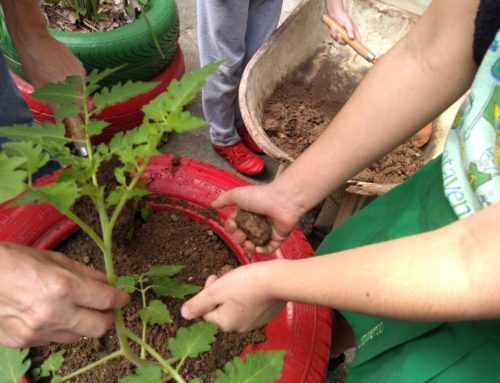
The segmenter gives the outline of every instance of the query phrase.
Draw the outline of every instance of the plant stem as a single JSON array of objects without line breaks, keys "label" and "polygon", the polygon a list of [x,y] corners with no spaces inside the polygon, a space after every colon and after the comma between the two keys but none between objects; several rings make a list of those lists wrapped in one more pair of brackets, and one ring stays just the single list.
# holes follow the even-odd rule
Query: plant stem
[{"label": "plant stem", "polygon": [[[140,280],[139,280],[141,292],[142,302],[144,308],[147,307],[147,303],[145,289],[144,291],[142,276]],[[146,342],[147,328],[147,323],[144,319],[142,322],[142,337],[141,337],[144,342]],[[144,360],[146,356],[145,352],[145,348],[141,345],[140,358]]]},{"label": "plant stem", "polygon": [[[81,101],[83,108],[84,122],[83,120],[85,131],[85,141],[88,157],[89,162],[92,162],[93,154],[93,149],[90,137],[88,133],[88,127],[90,119],[90,115],[87,102],[87,91],[85,78],[82,78],[82,94]],[[98,185],[96,173],[92,174],[92,180],[94,185]]]},{"label": "plant stem", "polygon": [[127,337],[141,346],[143,346],[150,355],[155,359],[156,359],[163,369],[174,379],[179,383],[187,383],[172,366],[155,350],[151,346],[145,342],[131,331],[128,329],[124,329],[124,333]]},{"label": "plant stem", "polygon": [[134,175],[134,177],[130,183],[127,187],[127,191],[123,194],[119,202],[116,207],[110,220],[111,227],[114,227],[114,225],[125,204],[126,203],[131,192],[135,187],[146,167],[149,159],[145,159],[143,163],[142,163],[140,167]]},{"label": "plant stem", "polygon": [[88,234],[91,238],[99,247],[102,252],[104,252],[104,245],[103,241],[93,229],[77,216],[72,212],[68,210],[65,214],[65,215],[78,225],[84,231]]},{"label": "plant stem", "polygon": [[118,357],[123,356],[123,354],[122,350],[118,350],[102,358],[97,361],[86,366],[67,375],[63,377],[62,376],[61,382],[65,382],[78,376],[108,361]]}]

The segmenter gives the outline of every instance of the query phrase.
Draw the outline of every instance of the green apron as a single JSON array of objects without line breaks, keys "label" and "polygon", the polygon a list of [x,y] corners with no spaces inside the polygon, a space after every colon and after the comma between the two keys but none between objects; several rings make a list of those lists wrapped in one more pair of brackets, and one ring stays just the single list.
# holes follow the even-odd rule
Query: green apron
[{"label": "green apron", "polygon": [[[500,382],[500,321],[485,321],[442,323],[416,322],[392,320],[348,312],[342,312],[354,330],[356,341],[356,355],[349,369],[347,383],[410,383],[430,382],[441,383]],[[441,157],[431,161],[405,182],[374,201],[328,235],[315,253],[319,255],[331,253],[437,229],[458,219],[444,196],[441,165]]]}]

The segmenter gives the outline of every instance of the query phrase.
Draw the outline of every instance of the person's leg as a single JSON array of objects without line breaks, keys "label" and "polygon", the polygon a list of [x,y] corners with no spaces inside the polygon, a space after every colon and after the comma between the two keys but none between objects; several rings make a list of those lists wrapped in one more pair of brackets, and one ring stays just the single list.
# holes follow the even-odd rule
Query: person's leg
[{"label": "person's leg", "polygon": [[205,118],[210,125],[210,134],[211,142],[216,145],[229,146],[239,142],[239,137],[234,126],[235,117],[233,105],[236,99],[245,55],[245,39],[249,4],[249,0],[236,1],[218,0],[197,0],[198,22],[198,40],[201,66],[223,59],[228,60],[207,78],[207,82],[202,94],[202,101]]},{"label": "person's leg", "polygon": [[[283,0],[250,0],[246,33],[245,38],[245,55],[243,63],[243,69],[247,64],[261,46],[265,43],[276,29],[278,24],[282,8]],[[243,126],[238,100],[236,99],[234,104],[235,108],[235,123],[237,127]]]},{"label": "person's leg", "polygon": [[[17,88],[10,75],[3,56],[0,52],[0,127],[15,124],[30,124],[32,121],[32,116],[28,106],[24,99]],[[5,138],[2,137],[0,132],[0,142],[5,142]]]}]

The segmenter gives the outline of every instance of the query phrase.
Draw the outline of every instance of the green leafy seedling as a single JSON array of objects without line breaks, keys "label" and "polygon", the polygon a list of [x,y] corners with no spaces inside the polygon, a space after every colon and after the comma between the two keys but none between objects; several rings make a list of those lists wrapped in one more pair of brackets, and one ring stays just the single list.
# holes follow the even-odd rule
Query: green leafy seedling
[{"label": "green leafy seedling", "polygon": [[[176,336],[168,340],[172,357],[168,360],[146,342],[147,326],[172,323],[170,312],[161,299],[165,297],[183,298],[199,291],[201,287],[186,283],[176,277],[183,266],[171,265],[153,266],[143,274],[117,277],[112,256],[112,231],[123,208],[128,201],[137,202],[149,193],[141,178],[151,158],[158,154],[157,148],[164,134],[174,131],[181,132],[207,125],[205,121],[192,115],[184,109],[204,87],[206,77],[214,71],[220,63],[215,63],[184,76],[180,81],[173,80],[167,92],[161,94],[143,108],[144,120],[136,129],[116,134],[109,144],[91,145],[91,138],[102,133],[109,123],[94,118],[105,108],[153,89],[158,84],[145,82],[129,82],[101,89],[98,83],[117,70],[93,71],[86,78],[70,77],[60,84],[50,84],[34,93],[33,97],[58,106],[57,118],[83,116],[84,138],[79,140],[65,136],[65,126],[59,123],[48,123],[2,127],[2,135],[10,139],[0,154],[0,202],[10,201],[11,205],[31,203],[49,203],[76,223],[92,238],[103,253],[106,275],[109,284],[131,294],[140,294],[143,306],[139,313],[142,323],[142,332],[139,336],[126,327],[121,310],[115,311],[115,327],[119,344],[119,349],[92,363],[66,375],[58,373],[64,361],[64,350],[53,354],[38,368],[32,371],[33,380],[50,379],[51,383],[69,382],[76,377],[114,358],[125,357],[137,367],[134,373],[121,379],[119,383],[156,383],[172,381],[179,383],[187,383],[179,373],[185,361],[209,350],[215,340],[216,326],[205,322],[198,322],[188,328],[179,329]],[[260,353],[255,356],[249,355],[244,361],[236,360],[217,373],[216,383],[233,382],[271,382],[279,378],[283,357],[282,353]],[[26,349],[14,351],[0,346],[0,383],[18,382],[30,367]],[[61,171],[57,182],[39,187],[31,182],[33,174],[48,162],[50,154],[54,159],[70,166]],[[83,196],[88,197],[97,208],[102,233],[98,233],[71,210],[76,200]],[[118,186],[107,194],[96,176],[102,164],[117,156],[122,164],[114,172]],[[74,155],[69,145],[76,143],[86,147],[89,156],[84,158]],[[130,343],[136,343],[140,348],[139,356],[131,348]],[[95,108],[89,109],[87,101],[91,94]],[[151,212],[143,208],[143,216],[146,220]],[[253,381],[247,377],[260,377]],[[202,382],[199,378],[190,383]],[[155,299],[147,300],[153,294]]]}]

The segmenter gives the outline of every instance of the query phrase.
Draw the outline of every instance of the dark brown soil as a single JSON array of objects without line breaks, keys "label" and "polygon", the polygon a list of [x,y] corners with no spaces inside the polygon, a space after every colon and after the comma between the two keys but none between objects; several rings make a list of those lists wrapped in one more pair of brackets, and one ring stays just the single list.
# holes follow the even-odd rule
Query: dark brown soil
[{"label": "dark brown soil", "polygon": [[238,226],[247,236],[250,241],[259,246],[264,246],[271,240],[272,236],[272,224],[268,217],[263,215],[257,214],[247,211],[243,210],[239,210],[236,216],[236,222]]},{"label": "dark brown soil", "polygon": [[116,5],[111,2],[105,2],[101,1],[101,5],[99,7],[99,11],[94,19],[78,15],[76,11],[62,2],[46,1],[41,4],[43,10],[47,18],[49,27],[68,32],[92,32],[112,30],[125,24],[129,19],[125,11],[121,4]]},{"label": "dark brown soil", "polygon": [[[318,138],[341,108],[343,103],[329,99],[326,95],[322,96],[320,92],[309,85],[285,81],[276,88],[271,96],[264,105],[264,128],[273,143],[293,158],[297,157]],[[408,141],[353,178],[360,181],[384,184],[391,183],[399,183],[405,180],[424,164],[423,155],[421,150]]]},{"label": "dark brown soil", "polygon": [[422,167],[424,163],[423,154],[421,150],[410,142],[406,142],[405,144],[401,145],[390,153],[370,166],[354,177],[355,180],[382,184],[399,183],[407,179],[420,168]]},{"label": "dark brown soil", "polygon": [[[152,265],[165,264],[183,265],[185,267],[177,277],[191,284],[203,285],[207,277],[212,274],[223,274],[238,266],[238,261],[231,251],[219,237],[210,229],[176,212],[159,212],[150,217],[146,223],[136,217],[132,241],[128,239],[132,209],[129,208],[115,230],[113,254],[117,275],[129,275],[142,273]],[[204,382],[213,382],[215,370],[223,367],[225,363],[240,353],[247,344],[257,344],[265,340],[262,331],[258,330],[247,334],[219,333],[211,351],[193,359],[188,359],[181,372],[186,381],[199,376]],[[39,365],[49,354],[63,348],[67,351],[61,373],[66,374],[101,358],[118,348],[118,344],[115,332],[111,329],[102,339],[84,339],[77,344],[64,346],[56,345],[32,350],[34,365]],[[168,338],[174,336],[179,328],[190,326],[194,322],[184,320],[180,315],[180,308],[183,302],[178,299],[162,298],[172,315],[173,323],[169,325],[149,325],[148,330],[148,342],[166,358],[170,357],[167,347]],[[83,232],[78,232],[56,249],[77,260],[102,270],[103,266],[102,256],[98,248]],[[74,383],[116,383],[118,379],[132,372],[134,367],[124,359],[115,359],[73,380]],[[140,294],[134,293],[132,302],[124,311],[126,325],[137,334],[141,334],[141,323],[138,313],[142,305]],[[83,213],[84,220],[96,223],[89,208],[88,201],[83,201],[75,210]],[[106,174],[100,174],[100,179],[107,178]],[[153,295],[149,295],[147,299],[154,299]]]},{"label": "dark brown soil", "polygon": [[314,142],[330,123],[332,119],[342,107],[342,104],[328,102],[326,98],[315,96],[310,85],[298,84],[291,82],[284,82],[276,88],[271,96],[266,102],[264,108],[264,128],[272,141],[277,146],[292,157],[295,158]]}]

